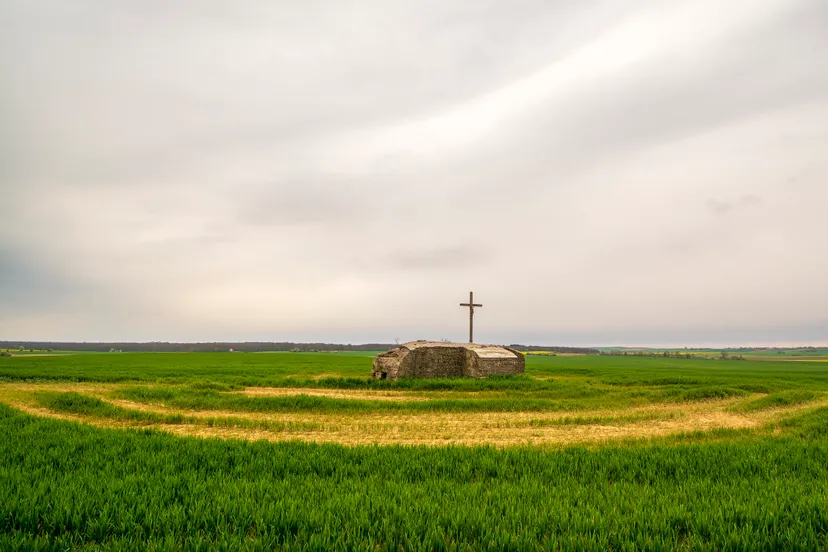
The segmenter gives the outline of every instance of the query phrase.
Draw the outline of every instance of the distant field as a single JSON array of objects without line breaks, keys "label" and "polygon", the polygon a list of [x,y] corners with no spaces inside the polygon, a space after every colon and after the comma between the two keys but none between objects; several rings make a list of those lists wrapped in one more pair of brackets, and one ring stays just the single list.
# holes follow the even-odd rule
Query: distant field
[{"label": "distant field", "polygon": [[763,360],[828,360],[828,348],[803,347],[805,348],[754,349],[661,349],[655,348],[651,349],[645,348],[636,349],[624,348],[608,348],[602,349],[605,353],[622,355],[626,352],[628,356],[643,355],[658,355],[666,353],[670,356],[686,356],[711,359],[720,357],[723,353],[729,357],[738,357],[746,359]]},{"label": "distant field", "polygon": [[819,549],[828,546],[828,368],[825,362],[748,360],[741,361],[610,356],[527,356],[526,376],[479,380],[457,379],[382,381],[369,379],[372,353],[114,353],[0,357],[0,480],[12,483],[0,486],[0,549],[146,548],[307,549],[710,549]]},{"label": "distant field", "polygon": [[82,353],[58,357],[0,358],[0,378],[24,379],[29,378],[87,381],[124,381],[129,380],[144,381],[195,382],[207,380],[238,383],[244,385],[279,381],[284,378],[307,378],[324,376],[329,373],[339,377],[363,377],[370,375],[371,353],[280,353],[271,354],[255,353],[100,353],[92,354]]}]

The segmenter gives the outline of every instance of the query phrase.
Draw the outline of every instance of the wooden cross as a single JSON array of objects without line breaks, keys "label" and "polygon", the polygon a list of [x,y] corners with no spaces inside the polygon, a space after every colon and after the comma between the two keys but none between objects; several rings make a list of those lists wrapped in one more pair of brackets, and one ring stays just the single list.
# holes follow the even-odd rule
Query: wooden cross
[{"label": "wooden cross", "polygon": [[484,305],[474,303],[473,298],[473,292],[470,291],[469,299],[469,303],[461,303],[460,306],[467,307],[469,308],[469,343],[473,343],[473,323],[474,307],[481,307]]}]

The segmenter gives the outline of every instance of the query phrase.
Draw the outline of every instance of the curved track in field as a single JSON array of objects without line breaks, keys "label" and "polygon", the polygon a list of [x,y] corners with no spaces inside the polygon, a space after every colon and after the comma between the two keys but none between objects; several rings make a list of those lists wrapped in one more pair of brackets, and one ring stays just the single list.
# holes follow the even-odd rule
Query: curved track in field
[{"label": "curved track in field", "polygon": [[[501,447],[528,445],[564,446],[571,444],[594,444],[633,439],[643,439],[719,429],[762,429],[805,408],[827,405],[828,401],[822,399],[802,405],[740,413],[733,408],[762,395],[753,395],[746,398],[655,404],[625,408],[589,409],[566,412],[524,411],[510,412],[394,412],[368,413],[299,411],[293,412],[246,412],[223,410],[191,410],[118,398],[112,396],[121,386],[113,384],[61,383],[0,383],[0,401],[31,414],[78,421],[104,427],[150,427],[179,435],[273,441],[293,440],[347,444],[462,445],[490,445]],[[440,398],[442,393],[288,388],[248,388],[234,393],[252,397],[312,396],[338,399],[396,401],[426,401]],[[96,398],[134,417],[98,416],[48,409],[38,403],[37,392],[78,393]],[[134,413],[145,413],[149,416],[176,418],[168,423],[142,419]],[[452,393],[455,398],[464,394]]]}]

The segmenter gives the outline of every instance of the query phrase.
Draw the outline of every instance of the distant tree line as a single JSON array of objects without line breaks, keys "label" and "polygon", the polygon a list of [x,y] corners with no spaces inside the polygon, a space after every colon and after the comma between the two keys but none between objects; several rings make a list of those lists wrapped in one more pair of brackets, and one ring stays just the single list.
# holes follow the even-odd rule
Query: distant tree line
[{"label": "distant tree line", "polygon": [[[0,349],[17,350],[21,348],[28,350],[48,350],[106,352],[116,351],[133,352],[226,352],[230,350],[237,352],[289,351],[296,352],[368,351],[386,350],[395,347],[395,344],[372,343],[362,344],[304,343],[284,342],[207,342],[187,343],[165,342],[63,342],[41,341],[0,341]],[[552,346],[530,346],[513,344],[510,347],[523,352],[543,351],[557,353],[600,354],[597,349],[574,347]]]},{"label": "distant tree line", "polygon": [[39,350],[50,350],[102,352],[116,351],[133,352],[226,352],[231,349],[238,352],[292,351],[306,352],[311,351],[364,351],[383,350],[393,347],[388,344],[346,344],[275,342],[204,342],[190,343],[168,342],[88,342],[0,341],[0,348],[9,349],[16,349],[21,348]]}]

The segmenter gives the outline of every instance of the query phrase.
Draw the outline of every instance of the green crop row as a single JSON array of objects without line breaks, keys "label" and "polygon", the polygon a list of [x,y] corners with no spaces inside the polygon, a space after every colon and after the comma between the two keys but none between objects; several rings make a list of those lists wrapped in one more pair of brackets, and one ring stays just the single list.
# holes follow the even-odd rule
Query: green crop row
[{"label": "green crop row", "polygon": [[534,392],[497,393],[488,395],[484,393],[435,396],[421,401],[332,398],[302,394],[279,396],[247,396],[243,394],[222,392],[211,389],[195,389],[189,386],[128,386],[112,392],[113,397],[148,404],[157,404],[185,410],[221,410],[241,412],[305,412],[350,414],[363,413],[481,412],[529,412],[572,411],[588,409],[613,408],[639,404],[687,402],[747,395],[747,392],[737,389],[714,387],[672,387],[665,389],[620,389],[589,387],[576,383],[567,382],[552,389]]},{"label": "green crop row", "polygon": [[[111,404],[98,398],[72,392],[40,391],[34,395],[37,404],[58,413],[72,414],[102,419],[127,421],[140,424],[198,424],[213,427],[230,427],[279,431],[320,431],[327,427],[323,424],[312,422],[285,422],[232,417],[220,417],[186,416],[180,413],[168,414],[126,408]],[[533,427],[608,424],[626,424],[644,421],[676,419],[681,414],[674,412],[645,412],[623,415],[571,416],[548,419],[534,419],[524,422],[509,423],[510,427],[527,426]],[[168,405],[177,406],[179,396],[167,390],[132,388],[122,394],[131,398],[139,391],[139,398],[146,400],[148,393],[151,398],[166,400]],[[310,405],[318,404],[313,397],[300,397],[299,404],[303,404],[304,398],[311,399]],[[383,404],[378,401],[363,401],[372,405]],[[324,411],[317,408],[308,408],[314,411]],[[348,404],[354,401],[340,401]],[[338,406],[339,401],[333,403]]]},{"label": "green crop row", "polygon": [[768,395],[739,406],[733,410],[746,412],[800,405],[813,401],[822,396],[822,394],[807,390],[789,390]]},{"label": "green crop row", "polygon": [[189,410],[218,410],[244,412],[301,412],[353,414],[360,413],[372,413],[465,412],[553,411],[583,408],[573,403],[544,399],[520,398],[505,397],[501,398],[481,398],[438,399],[423,401],[403,401],[360,399],[347,399],[311,396],[303,394],[267,397],[251,397],[240,394],[174,387],[154,387],[130,386],[113,392],[114,396],[131,401],[152,404],[161,404],[167,407]]},{"label": "green crop row", "polygon": [[182,414],[163,414],[123,408],[104,402],[100,399],[73,392],[64,392],[42,391],[35,394],[36,401],[39,405],[61,413],[67,413],[100,418],[116,419],[145,424],[180,424],[186,421]]},{"label": "green crop row", "polygon": [[235,417],[221,417],[185,416],[179,413],[173,414],[164,414],[125,408],[105,402],[100,399],[73,392],[59,392],[43,391],[35,394],[35,399],[38,404],[55,412],[112,420],[126,421],[139,424],[158,425],[196,424],[210,427],[256,429],[279,432],[318,431],[326,429],[324,424],[313,422],[259,420]]}]

